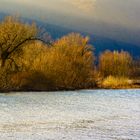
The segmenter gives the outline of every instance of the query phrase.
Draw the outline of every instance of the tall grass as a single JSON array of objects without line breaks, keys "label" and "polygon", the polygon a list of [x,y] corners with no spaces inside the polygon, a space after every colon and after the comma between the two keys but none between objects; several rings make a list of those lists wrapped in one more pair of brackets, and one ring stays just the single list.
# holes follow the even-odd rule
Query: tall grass
[{"label": "tall grass", "polygon": [[131,81],[127,78],[123,77],[119,77],[109,76],[103,80],[102,85],[104,88],[122,88],[125,87],[123,88],[130,87],[132,85]]}]

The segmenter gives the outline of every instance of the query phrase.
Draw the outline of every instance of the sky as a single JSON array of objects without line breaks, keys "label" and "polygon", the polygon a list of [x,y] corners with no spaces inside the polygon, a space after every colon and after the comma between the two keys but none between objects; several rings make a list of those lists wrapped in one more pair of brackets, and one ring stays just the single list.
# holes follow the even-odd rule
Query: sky
[{"label": "sky", "polygon": [[97,34],[106,34],[106,36],[112,36],[117,37],[119,36],[118,32],[120,32],[120,29],[127,33],[127,30],[132,30],[134,34],[140,31],[140,0],[0,0],[0,12],[7,12],[11,13],[18,14],[21,16],[25,16],[34,18],[38,18],[47,22],[50,23],[58,25],[62,25],[66,27],[74,28],[88,32],[94,32]]}]

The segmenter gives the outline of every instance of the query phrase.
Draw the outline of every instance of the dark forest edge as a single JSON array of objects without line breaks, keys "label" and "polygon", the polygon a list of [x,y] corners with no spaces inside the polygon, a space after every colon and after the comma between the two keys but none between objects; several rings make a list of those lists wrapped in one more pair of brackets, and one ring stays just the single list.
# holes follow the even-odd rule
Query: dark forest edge
[{"label": "dark forest edge", "polygon": [[112,88],[116,89],[123,88],[140,88],[140,59],[133,59],[129,53],[125,51],[116,51],[118,50],[111,51],[107,50],[101,53],[99,57],[95,57],[94,52],[94,47],[89,44],[89,36],[83,36],[78,33],[71,33],[59,39],[55,40],[51,39],[50,35],[42,30],[38,29],[35,23],[30,24],[21,22],[18,18],[8,16],[0,24],[0,92],[17,91],[48,91],[71,90],[85,89],[104,88]]}]

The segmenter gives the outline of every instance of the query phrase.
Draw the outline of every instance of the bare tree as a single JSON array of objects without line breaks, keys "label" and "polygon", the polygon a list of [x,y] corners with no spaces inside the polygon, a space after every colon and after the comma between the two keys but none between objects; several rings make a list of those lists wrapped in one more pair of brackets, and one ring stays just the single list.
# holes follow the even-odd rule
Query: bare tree
[{"label": "bare tree", "polygon": [[12,57],[15,53],[19,53],[22,52],[22,47],[27,43],[29,43],[29,41],[34,41],[36,40],[41,41],[45,43],[49,43],[47,42],[49,41],[45,42],[45,40],[44,38],[42,39],[38,37],[38,31],[35,23],[30,24],[26,23],[24,23],[20,22],[17,18],[10,17],[6,17],[3,22],[0,23],[0,53],[1,67],[4,67],[7,60],[11,60],[10,61],[15,63],[13,58]]}]

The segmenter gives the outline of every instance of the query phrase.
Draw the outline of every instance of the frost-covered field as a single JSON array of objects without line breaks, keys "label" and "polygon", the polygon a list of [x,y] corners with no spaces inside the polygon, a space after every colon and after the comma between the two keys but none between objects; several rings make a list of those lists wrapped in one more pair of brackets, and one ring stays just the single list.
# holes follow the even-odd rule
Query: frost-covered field
[{"label": "frost-covered field", "polygon": [[22,93],[0,94],[0,140],[63,140],[61,139],[68,140],[119,140],[140,140],[140,90],[82,90],[84,91],[66,92],[34,93]]}]

